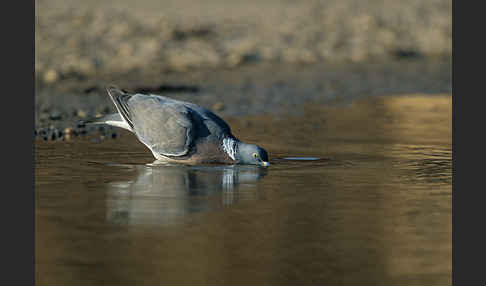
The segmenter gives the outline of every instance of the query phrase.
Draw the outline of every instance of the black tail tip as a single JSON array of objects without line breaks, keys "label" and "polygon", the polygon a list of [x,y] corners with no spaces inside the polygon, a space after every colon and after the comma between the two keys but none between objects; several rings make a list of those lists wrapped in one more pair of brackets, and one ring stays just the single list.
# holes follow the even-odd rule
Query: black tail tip
[{"label": "black tail tip", "polygon": [[106,85],[106,89],[108,93],[123,93],[123,91],[115,85],[111,84],[107,86]]},{"label": "black tail tip", "polygon": [[112,95],[121,95],[129,93],[126,90],[122,89],[115,85],[108,85],[106,88],[107,92]]}]

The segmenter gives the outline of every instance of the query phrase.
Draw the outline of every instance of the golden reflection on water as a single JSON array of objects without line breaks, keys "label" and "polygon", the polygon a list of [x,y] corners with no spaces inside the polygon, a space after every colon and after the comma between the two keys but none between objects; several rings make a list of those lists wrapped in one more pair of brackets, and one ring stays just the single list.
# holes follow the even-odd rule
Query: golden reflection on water
[{"label": "golden reflection on water", "polygon": [[[452,185],[451,96],[413,96],[374,98],[339,107],[308,106],[305,116],[267,116],[228,120],[236,134],[243,140],[261,144],[269,150],[272,165],[266,169],[240,167],[151,167],[143,165],[152,161],[150,153],[128,133],[119,139],[96,144],[79,141],[68,143],[37,143],[36,151],[36,285],[255,285],[451,285],[452,247],[451,201]],[[321,159],[309,161],[284,160],[285,157],[316,157]]]}]

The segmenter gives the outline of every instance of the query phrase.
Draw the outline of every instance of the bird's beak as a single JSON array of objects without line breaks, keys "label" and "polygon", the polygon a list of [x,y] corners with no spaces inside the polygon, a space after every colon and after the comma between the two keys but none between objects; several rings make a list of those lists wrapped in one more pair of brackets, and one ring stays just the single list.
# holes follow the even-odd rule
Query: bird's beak
[{"label": "bird's beak", "polygon": [[266,167],[271,165],[270,164],[269,162],[261,161],[261,165]]}]

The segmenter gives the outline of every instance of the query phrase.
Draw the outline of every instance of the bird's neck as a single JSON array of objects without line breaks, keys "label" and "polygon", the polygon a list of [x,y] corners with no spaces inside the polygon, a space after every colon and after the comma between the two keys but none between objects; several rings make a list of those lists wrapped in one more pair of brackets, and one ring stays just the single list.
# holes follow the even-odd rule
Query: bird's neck
[{"label": "bird's neck", "polygon": [[222,148],[226,153],[232,160],[236,161],[236,155],[238,147],[238,141],[233,138],[232,138],[226,137],[228,138],[224,138],[222,144]]}]

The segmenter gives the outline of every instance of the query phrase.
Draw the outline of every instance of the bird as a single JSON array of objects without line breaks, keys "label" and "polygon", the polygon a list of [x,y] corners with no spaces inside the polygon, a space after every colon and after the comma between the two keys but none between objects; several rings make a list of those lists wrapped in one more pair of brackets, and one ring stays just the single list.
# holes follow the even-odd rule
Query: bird
[{"label": "bird", "polygon": [[193,103],[177,100],[167,97],[153,94],[131,93],[122,90],[115,86],[111,85],[105,89],[116,107],[116,113],[84,121],[87,124],[105,124],[125,129],[131,132],[151,151],[157,162],[181,163],[190,165],[205,164],[236,164],[266,166],[270,165],[267,151],[259,146],[242,142],[232,134],[230,126],[224,120],[208,109]]}]

